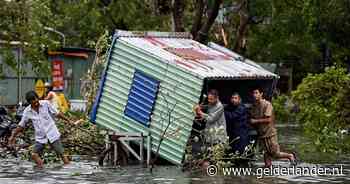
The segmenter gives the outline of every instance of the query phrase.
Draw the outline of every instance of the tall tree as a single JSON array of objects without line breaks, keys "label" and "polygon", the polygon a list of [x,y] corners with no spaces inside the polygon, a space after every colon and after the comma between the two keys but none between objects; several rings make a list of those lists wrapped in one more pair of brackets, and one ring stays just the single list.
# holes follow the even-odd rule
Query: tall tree
[{"label": "tall tree", "polygon": [[[48,74],[48,63],[44,51],[49,47],[54,48],[60,45],[60,42],[55,39],[50,38],[50,36],[48,32],[44,30],[43,22],[38,20],[46,16],[50,16],[51,12],[47,5],[47,1],[41,1],[35,0],[31,1],[27,0],[17,1],[12,1],[0,0],[0,17],[1,21],[0,26],[0,40],[5,43],[0,51],[1,51],[3,55],[12,54],[12,52],[8,53],[11,49],[11,42],[15,41],[20,44],[18,45],[23,51],[25,59],[21,61],[23,64],[30,63],[36,73],[43,75]],[[19,72],[25,72],[23,71],[18,71],[15,59],[12,57],[8,57],[8,61],[5,57],[5,63],[13,69]],[[46,19],[48,24],[50,23],[49,19]]]},{"label": "tall tree", "polygon": [[184,24],[185,5],[186,0],[172,0],[172,9],[173,31],[190,31],[194,39],[202,43],[206,43],[209,37],[210,31],[218,15],[218,13],[223,2],[223,0],[194,0],[191,5],[193,8],[186,11],[194,10],[194,13],[186,13],[186,16],[190,16],[190,21],[185,23]]}]

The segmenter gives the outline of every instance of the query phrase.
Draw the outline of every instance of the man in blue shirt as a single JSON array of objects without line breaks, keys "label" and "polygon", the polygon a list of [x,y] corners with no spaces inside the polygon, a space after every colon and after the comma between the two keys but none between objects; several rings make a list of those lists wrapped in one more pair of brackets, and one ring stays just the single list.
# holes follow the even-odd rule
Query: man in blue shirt
[{"label": "man in blue shirt", "polygon": [[242,103],[241,102],[241,98],[239,94],[237,93],[233,93],[231,97],[230,102],[225,108],[225,116],[226,122],[227,132],[232,150],[234,152],[238,151],[241,155],[244,152],[245,148],[249,143],[248,133],[247,118],[247,113],[246,109]]}]

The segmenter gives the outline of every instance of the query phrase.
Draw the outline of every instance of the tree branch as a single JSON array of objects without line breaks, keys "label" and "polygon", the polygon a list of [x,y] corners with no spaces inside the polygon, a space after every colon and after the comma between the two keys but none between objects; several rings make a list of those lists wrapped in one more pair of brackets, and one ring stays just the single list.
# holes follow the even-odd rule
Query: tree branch
[{"label": "tree branch", "polygon": [[183,24],[183,16],[184,12],[185,4],[184,0],[172,0],[172,22],[173,26],[172,30],[176,32],[183,32],[185,30]]},{"label": "tree branch", "polygon": [[219,11],[220,5],[221,5],[223,1],[221,0],[215,0],[214,3],[213,7],[211,8],[209,16],[207,21],[202,27],[199,31],[197,35],[195,40],[199,41],[199,42],[203,43],[207,42],[208,36],[209,31],[211,27],[214,23]]},{"label": "tree branch", "polygon": [[203,0],[196,0],[195,5],[196,5],[195,8],[196,11],[194,19],[192,28],[191,33],[194,39],[195,38],[197,37],[197,33],[200,29],[202,23],[202,19],[204,10],[204,4]]},{"label": "tree branch", "polygon": [[241,2],[241,6],[239,11],[240,23],[236,33],[236,41],[234,47],[234,51],[238,53],[240,53],[242,49],[244,46],[244,39],[249,21],[248,3],[247,0],[242,0]]}]

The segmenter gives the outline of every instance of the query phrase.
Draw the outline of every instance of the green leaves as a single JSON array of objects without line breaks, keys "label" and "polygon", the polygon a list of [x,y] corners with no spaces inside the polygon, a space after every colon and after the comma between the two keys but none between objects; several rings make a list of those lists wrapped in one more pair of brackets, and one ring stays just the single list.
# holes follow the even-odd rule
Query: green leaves
[{"label": "green leaves", "polygon": [[[47,6],[48,0],[44,1],[35,0],[33,1],[0,1],[0,15],[1,19],[0,28],[0,40],[4,41],[8,43],[15,41],[19,43],[16,47],[21,48],[24,54],[21,63],[26,64],[30,63],[34,71],[40,76],[47,76],[49,70],[47,58],[44,51],[48,48],[54,49],[57,46],[55,41],[49,39],[48,33],[43,30],[43,26],[47,25],[49,22],[45,17],[52,15]],[[9,68],[17,65],[15,60],[8,60],[6,63]],[[13,46],[9,44],[2,45],[2,50],[9,50],[13,49]],[[12,57],[15,56],[11,53]]]},{"label": "green leaves", "polygon": [[[27,0],[17,1],[0,0],[0,40],[11,41],[20,41],[25,51],[26,57],[25,63],[31,63],[36,72],[44,75],[48,74],[47,58],[45,54],[46,49],[53,50],[63,45],[59,35],[44,30],[44,26],[53,28],[65,34],[67,47],[80,47],[95,48],[98,38],[106,31],[113,35],[114,29],[167,31],[171,31],[171,5],[170,1],[162,1],[167,8],[159,14],[156,13],[154,2],[147,0],[134,0],[94,1],[90,0],[80,1]],[[348,34],[350,27],[350,8],[346,1],[296,0],[292,1],[264,0],[256,0],[248,2],[249,25],[244,40],[246,52],[242,54],[256,61],[282,63],[286,63],[294,66],[293,72],[294,81],[300,81],[306,73],[315,71],[315,63],[323,59],[320,49],[320,44],[324,39],[331,50],[332,58],[335,62],[341,62],[350,55],[350,38]],[[227,9],[223,16],[224,24],[215,24],[208,37],[213,41],[223,43],[222,27],[225,31],[225,37],[228,42],[228,47],[233,48],[237,39],[236,35],[239,25],[238,4],[243,1],[222,0],[222,7],[236,7]],[[186,1],[183,17],[183,26],[186,31],[190,31],[196,18],[196,1]],[[208,20],[208,13],[216,1],[205,1],[204,11],[200,13],[201,17],[199,28]]]},{"label": "green leaves", "polygon": [[[35,72],[42,77],[47,77],[49,74],[49,65],[46,53],[47,50],[54,50],[62,46],[62,38],[57,34],[51,32],[44,29],[44,27],[49,27],[61,32],[66,36],[66,47],[78,47],[95,48],[99,37],[107,31],[112,34],[115,29],[136,30],[169,30],[169,16],[159,16],[155,17],[152,13],[148,2],[136,0],[96,1],[89,0],[83,1],[64,1],[42,0],[34,0],[12,1],[0,0],[0,40],[9,42],[12,41],[18,41],[22,43],[19,47],[23,48],[25,56],[23,63],[32,65]],[[9,66],[16,65],[16,62],[7,59]],[[8,45],[8,50],[12,47]]]},{"label": "green leaves", "polygon": [[294,122],[295,120],[295,114],[292,112],[294,105],[292,102],[292,101],[289,96],[285,95],[281,95],[276,98],[273,98],[272,102],[275,115],[276,119],[279,123],[283,123]]},{"label": "green leaves", "polygon": [[301,111],[297,114],[297,118],[304,128],[305,134],[313,140],[319,151],[328,152],[335,152],[340,150],[345,151],[350,151],[350,146],[347,144],[343,144],[343,139],[340,135],[340,130],[345,129],[350,123],[349,119],[347,116],[350,112],[350,100],[347,95],[350,94],[350,76],[344,68],[334,66],[326,69],[324,73],[312,75],[308,75],[298,87],[298,89],[292,93],[293,101],[297,103]]}]

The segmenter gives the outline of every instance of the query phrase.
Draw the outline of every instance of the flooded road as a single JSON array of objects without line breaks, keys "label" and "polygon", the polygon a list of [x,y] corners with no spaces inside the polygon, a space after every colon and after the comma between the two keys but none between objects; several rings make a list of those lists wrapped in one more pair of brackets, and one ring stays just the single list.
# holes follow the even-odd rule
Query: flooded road
[{"label": "flooded road", "polygon": [[[305,168],[342,168],[342,173],[337,173],[333,176],[329,175],[325,176],[315,175],[272,176],[264,175],[260,178],[258,171],[262,170],[263,163],[261,157],[258,158],[258,162],[254,163],[252,169],[255,173],[248,176],[239,176],[231,174],[230,176],[223,176],[223,173],[218,172],[217,176],[210,176],[204,171],[189,171],[183,172],[180,167],[172,166],[159,166],[154,169],[153,173],[149,173],[149,169],[138,166],[134,166],[119,168],[99,167],[96,161],[93,160],[76,157],[70,165],[64,166],[57,164],[46,165],[44,169],[40,170],[34,168],[32,162],[22,160],[13,158],[3,159],[0,160],[0,184],[25,184],[32,183],[47,184],[60,183],[65,184],[72,183],[76,184],[105,183],[124,183],[160,183],[164,184],[181,183],[191,183],[195,184],[212,183],[238,183],[242,184],[255,183],[324,183],[350,183],[350,159],[345,155],[338,155],[336,159],[331,161],[323,160],[322,164],[315,164],[306,160],[300,155],[302,162],[296,167]],[[292,150],[296,149],[296,145],[305,141],[300,132],[299,128],[293,125],[289,126],[281,125],[278,127],[281,150]],[[274,161],[274,166],[289,168],[289,163],[284,161]],[[313,153],[307,158],[320,157],[320,153]]]}]

